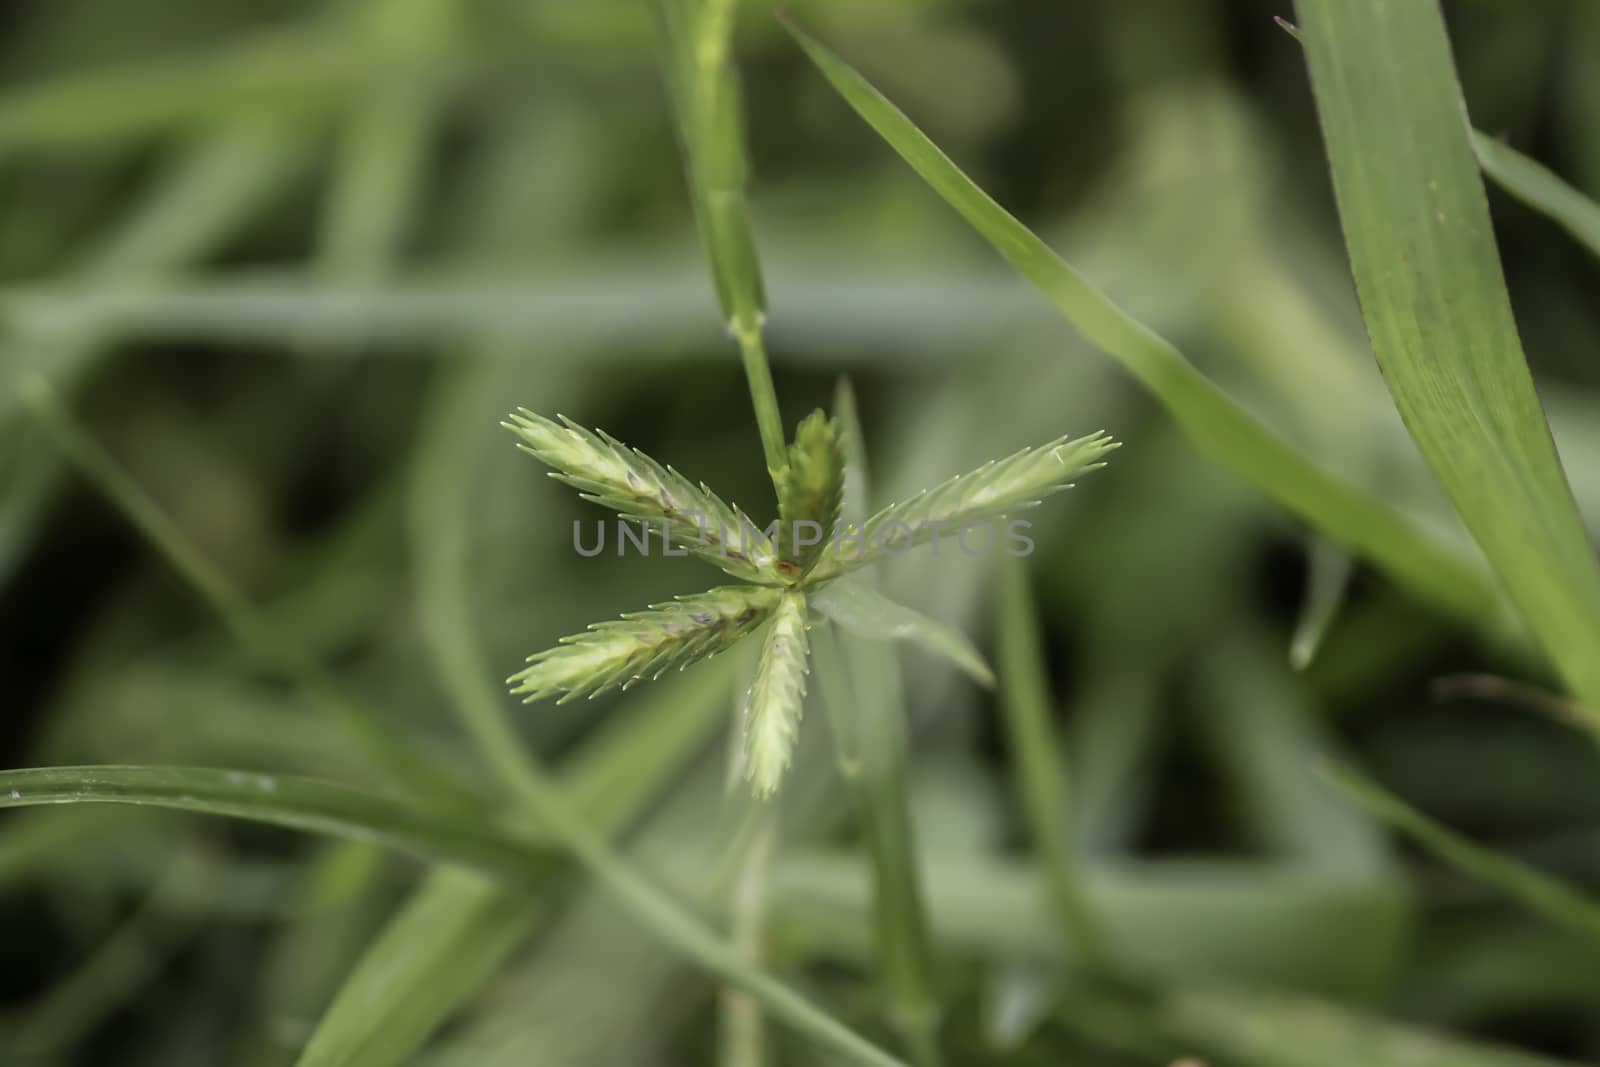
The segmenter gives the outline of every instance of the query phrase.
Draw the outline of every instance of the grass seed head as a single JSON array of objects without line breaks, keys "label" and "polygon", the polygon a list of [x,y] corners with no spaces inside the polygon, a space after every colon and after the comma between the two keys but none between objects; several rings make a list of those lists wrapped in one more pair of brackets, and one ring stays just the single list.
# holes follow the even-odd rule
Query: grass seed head
[{"label": "grass seed head", "polygon": [[560,702],[630,686],[642,680],[653,680],[672,667],[682,668],[723,651],[757,628],[779,603],[780,591],[768,586],[734,586],[683,597],[591,626],[588,630],[562,639],[558,645],[529,657],[528,666],[507,680],[512,692],[529,703],[561,693]]}]

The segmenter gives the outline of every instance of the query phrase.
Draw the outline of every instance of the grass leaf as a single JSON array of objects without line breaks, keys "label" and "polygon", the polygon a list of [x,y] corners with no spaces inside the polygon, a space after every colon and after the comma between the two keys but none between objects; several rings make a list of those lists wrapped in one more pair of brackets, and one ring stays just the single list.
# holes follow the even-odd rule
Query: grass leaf
[{"label": "grass leaf", "polygon": [[831,51],[791,23],[785,23],[805,51],[842,96],[939,195],[955,209],[1053,303],[1090,341],[1117,360],[1146,387],[1199,447],[1334,540],[1364,557],[1422,598],[1476,624],[1502,616],[1501,597],[1477,562],[1319,467],[1245,411],[1183,357],[1175,347],[1131,317],[974,184],[906,116]]},{"label": "grass leaf", "polygon": [[457,1002],[459,992],[478,988],[520,942],[537,917],[537,903],[525,893],[511,892],[501,883],[474,872],[446,866],[432,873],[369,945],[297,1061],[295,1067],[388,1067],[410,1057]]},{"label": "grass leaf", "polygon": [[1512,148],[1504,142],[1475,130],[1472,134],[1472,146],[1483,172],[1514,197],[1561,225],[1569,234],[1596,256],[1600,256],[1600,205],[1569,184],[1543,165]]},{"label": "grass leaf", "polygon": [[1566,480],[1517,335],[1442,16],[1435,0],[1395,4],[1371,0],[1301,0],[1298,11],[1347,247],[1374,352],[1405,423],[1516,606],[1574,692],[1589,703],[1600,704],[1600,568]]},{"label": "grass leaf", "polygon": [[1328,778],[1354,802],[1468,875],[1507,894],[1532,911],[1561,926],[1600,942],[1600,902],[1514,859],[1468,841],[1348,767],[1330,766],[1325,771]]},{"label": "grass leaf", "polygon": [[1016,784],[1055,913],[1067,943],[1098,973],[1108,974],[1115,961],[1108,940],[1085,890],[1079,862],[1073,851],[1067,765],[1051,721],[1050,698],[1026,567],[1014,559],[1005,565],[997,639],[1002,681],[1000,696],[1012,758],[1016,763]]},{"label": "grass leaf", "polygon": [[824,615],[855,636],[879,641],[908,640],[959,668],[982,687],[993,688],[995,681],[993,672],[981,653],[960,631],[911,608],[895,602],[853,576],[848,576],[831,583],[810,597],[812,604]]},{"label": "grass leaf", "polygon": [[[240,818],[308,832],[368,840],[425,859],[466,865],[520,884],[547,876],[551,860],[478,815],[417,805],[313,779],[206,768],[89,766],[0,771],[0,809],[45,804],[104,803],[141,805]],[[562,842],[577,851],[635,917],[675,949],[730,984],[748,991],[775,1016],[854,1062],[882,1067],[905,1067],[821,1011],[780,982],[741,963],[739,957],[627,868],[599,841],[565,823]],[[558,811],[564,822],[572,817],[563,807]]]}]

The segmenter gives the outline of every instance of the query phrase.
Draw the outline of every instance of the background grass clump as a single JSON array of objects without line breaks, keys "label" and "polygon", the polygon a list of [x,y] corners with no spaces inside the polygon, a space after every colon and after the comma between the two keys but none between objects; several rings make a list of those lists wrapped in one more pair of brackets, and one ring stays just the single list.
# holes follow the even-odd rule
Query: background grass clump
[{"label": "background grass clump", "polygon": [[[0,1062],[5,1064],[930,1064],[1539,1065],[1600,1059],[1600,754],[1600,309],[1600,10],[1579,2],[1303,0],[1085,0],[1065,5],[792,3],[785,17],[733,0],[577,5],[507,0],[20,2],[6,9],[0,61],[0,768]],[[1104,470],[1032,511],[1026,559],[921,548],[854,570],[778,546],[796,575],[738,595],[781,600],[787,645],[806,652],[782,674],[781,757],[751,797],[740,711],[771,623],[717,657],[633,687],[634,667],[537,689],[603,693],[522,707],[501,680],[584,626],[731,581],[703,560],[616,553],[615,522],[520,454],[498,422],[519,407],[611,434],[672,487],[710,486],[764,524],[820,482],[828,513],[856,523],[998,457],[1104,427],[1123,443]],[[600,557],[574,551],[574,523],[611,527]],[[796,463],[825,427],[828,463]]]}]

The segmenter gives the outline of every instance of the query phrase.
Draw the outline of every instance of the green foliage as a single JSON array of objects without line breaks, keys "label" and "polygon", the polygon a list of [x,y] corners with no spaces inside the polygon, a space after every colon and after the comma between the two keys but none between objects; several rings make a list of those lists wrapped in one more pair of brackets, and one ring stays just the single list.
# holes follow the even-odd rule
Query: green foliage
[{"label": "green foliage", "polygon": [[[1594,589],[1507,333],[1473,167],[1507,195],[1489,199],[1526,360],[1591,546],[1600,522],[1600,321],[1593,296],[1600,10],[1585,4],[1319,3],[1293,41],[1232,0],[1083,0],[1064,35],[1038,10],[1000,16],[967,0],[796,8],[1016,215],[1005,213],[882,98],[813,45],[821,66],[930,184],[897,173],[765,8],[721,0],[612,5],[363,0],[309,6],[168,0],[92,5],[20,0],[0,48],[0,144],[9,212],[0,221],[0,759],[33,770],[0,786],[0,930],[8,955],[0,1057],[28,1062],[331,1067],[854,1063],[971,1064],[1556,1067],[1600,1049],[1590,831],[1599,821],[1583,649],[1594,629],[1569,611]],[[856,538],[881,506],[1066,428],[1115,425],[1126,442],[1108,476],[1033,512],[1026,589],[951,540],[835,569],[836,548],[743,530],[759,559],[732,560],[660,503],[697,501],[733,520],[840,522]],[[700,560],[575,559],[565,512],[495,426],[512,397],[531,404],[513,440],[574,465],[552,469],[654,542]],[[565,633],[532,667],[590,693],[586,656],[612,641],[608,698],[522,708],[500,680]],[[735,657],[684,621],[676,594],[732,583],[702,596],[772,602]],[[1354,256],[1358,293],[1324,180],[1323,126],[1291,117],[1310,54]],[[763,737],[777,794],[752,805],[747,754]],[[761,661],[781,601],[799,657]],[[1467,128],[1434,7],[1443,7],[1473,120]],[[730,403],[737,347],[755,418]],[[744,694],[763,700],[763,734],[746,732]],[[703,475],[720,496],[617,440]],[[628,603],[662,607],[583,631]]]},{"label": "green foliage", "polygon": [[1441,13],[1435,3],[1386,4],[1370,0],[1302,0],[1301,26],[1355,280],[1376,357],[1405,424],[1533,633],[1579,699],[1600,706],[1600,563],[1579,516],[1526,362],[1507,293]]},{"label": "green foliage", "polygon": [[1593,254],[1600,257],[1600,205],[1563,180],[1549,169],[1501,141],[1474,130],[1472,134],[1472,145],[1479,163],[1485,173],[1508,192],[1532,208],[1550,217]]},{"label": "green foliage", "polygon": [[1370,560],[1422,597],[1472,622],[1503,617],[1500,597],[1476,562],[1406,517],[1362,494],[1307,458],[1227,396],[1165,340],[1124,311],[979,188],[893,104],[815,38],[785,22],[807,54],[845,99],[927,183],[1025,275],[1084,336],[1119,362],[1153,394],[1197,445],[1336,541]]}]

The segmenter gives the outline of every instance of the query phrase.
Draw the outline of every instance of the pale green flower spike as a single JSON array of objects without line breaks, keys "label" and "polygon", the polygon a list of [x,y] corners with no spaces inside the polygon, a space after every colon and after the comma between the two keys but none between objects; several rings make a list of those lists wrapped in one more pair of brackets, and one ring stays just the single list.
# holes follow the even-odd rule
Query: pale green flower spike
[{"label": "pale green flower spike", "polygon": [[562,639],[556,647],[530,656],[528,667],[508,679],[513,694],[522,695],[526,704],[560,692],[559,704],[582,696],[592,697],[616,687],[626,689],[640,680],[653,680],[672,667],[682,668],[723,651],[760,625],[779,601],[780,592],[770,586],[723,587],[652,606],[647,610],[625,614],[619,619],[594,624],[586,631]]},{"label": "pale green flower spike", "polygon": [[964,525],[1008,515],[1037,506],[1045,498],[1072,486],[1072,479],[1105,466],[1101,459],[1120,445],[1101,431],[1081,438],[1063,437],[1041,447],[1024,449],[1004,459],[991,462],[881,510],[866,521],[861,530],[847,530],[813,574],[817,582],[830,579],[887,555],[897,555],[940,536],[952,536]]},{"label": "pale green flower spike", "polygon": [[727,503],[702,483],[698,485],[671,468],[601,432],[590,432],[562,415],[560,424],[523,409],[501,424],[519,436],[521,448],[554,469],[551,476],[580,490],[582,498],[658,528],[665,523],[674,543],[737,577],[756,582],[778,583],[777,552],[760,528],[737,507]]},{"label": "pale green flower spike", "polygon": [[801,717],[808,669],[808,649],[805,594],[794,590],[782,593],[765,639],[756,676],[744,700],[744,771],[758,796],[769,797],[777,790],[791,757]]},{"label": "pale green flower spike", "polygon": [[[564,418],[558,423],[522,409],[504,424],[518,436],[519,446],[553,469],[552,476],[579,489],[584,498],[662,531],[678,546],[753,584],[712,589],[597,625],[529,658],[527,667],[508,680],[512,692],[530,702],[554,696],[561,702],[629,686],[717,654],[767,623],[761,659],[741,714],[743,769],[758,797],[774,795],[791,759],[806,694],[808,596],[854,568],[974,524],[1029,508],[1096,468],[1116,443],[1100,432],[1077,440],[1064,438],[976,469],[883,510],[858,527],[838,531],[847,472],[845,441],[839,421],[818,410],[801,422],[775,476],[780,516],[776,540],[712,491],[600,431],[589,431]],[[825,614],[858,637],[907,636],[981,680],[993,676],[975,648],[908,608],[885,601],[852,613],[824,596],[818,602]]]},{"label": "pale green flower spike", "polygon": [[788,450],[788,464],[778,475],[780,521],[778,545],[783,560],[797,568],[801,576],[810,571],[831,539],[840,514],[844,492],[845,458],[843,437],[838,420],[829,418],[820,408],[800,423],[793,443]]}]

